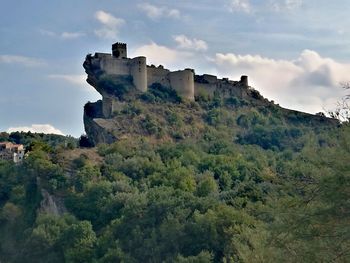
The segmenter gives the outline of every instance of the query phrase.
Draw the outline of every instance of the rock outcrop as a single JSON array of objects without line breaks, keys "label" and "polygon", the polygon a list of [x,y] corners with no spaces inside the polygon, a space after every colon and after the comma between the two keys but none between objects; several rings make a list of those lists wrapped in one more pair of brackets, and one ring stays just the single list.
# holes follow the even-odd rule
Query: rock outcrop
[{"label": "rock outcrop", "polygon": [[58,216],[63,214],[68,211],[65,208],[63,200],[52,195],[50,195],[50,193],[44,189],[41,189],[42,198],[43,198],[40,204],[39,211],[41,213],[45,213]]},{"label": "rock outcrop", "polygon": [[[239,81],[233,81],[226,78],[220,79],[215,76],[206,74],[202,75],[195,75],[193,69],[187,69],[180,71],[171,72],[162,66],[146,65],[146,57],[140,57],[132,59],[127,58],[126,44],[117,43],[113,45],[113,54],[97,53],[93,56],[88,54],[83,65],[88,76],[86,81],[95,88],[102,96],[102,100],[92,103],[87,103],[84,108],[84,122],[86,134],[93,144],[104,143],[111,143],[123,137],[135,134],[144,135],[147,131],[147,127],[154,124],[148,123],[151,115],[157,115],[160,111],[158,106],[150,105],[149,102],[160,101],[165,102],[182,102],[175,105],[167,105],[168,108],[194,104],[186,109],[190,108],[198,102],[205,102],[218,100],[225,101],[231,108],[241,106],[275,108],[286,118],[292,121],[299,121],[315,125],[329,125],[333,126],[338,124],[337,120],[305,113],[284,109],[264,98],[259,92],[248,85],[248,77],[243,75]],[[148,104],[147,114],[140,112],[133,106],[136,102],[140,104]],[[162,116],[156,117],[160,125],[164,125],[161,119],[166,119],[164,111]],[[188,118],[192,118],[192,112],[188,112]],[[125,116],[120,117],[121,113]]]}]

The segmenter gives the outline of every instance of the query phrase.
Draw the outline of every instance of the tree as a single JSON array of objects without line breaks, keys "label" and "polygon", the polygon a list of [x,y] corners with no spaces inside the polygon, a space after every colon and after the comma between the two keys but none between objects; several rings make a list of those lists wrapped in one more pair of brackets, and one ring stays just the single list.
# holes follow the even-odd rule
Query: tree
[{"label": "tree", "polygon": [[[300,158],[304,161],[296,162],[294,166],[298,166],[305,161],[308,165],[301,168],[300,173],[304,176],[296,181],[284,185],[289,188],[293,184],[297,191],[291,196],[275,199],[273,203],[270,203],[272,210],[273,221],[270,225],[271,235],[271,239],[268,246],[273,247],[281,251],[274,261],[295,262],[349,262],[350,258],[350,230],[349,225],[350,205],[349,201],[350,197],[350,164],[348,160],[350,159],[350,139],[349,126],[345,126],[337,132],[338,142],[337,147],[322,147],[304,153]],[[319,167],[328,167],[320,171]],[[295,171],[300,168],[294,168]],[[302,194],[295,194],[298,192]]]},{"label": "tree", "polygon": [[200,181],[197,187],[197,191],[196,192],[198,196],[204,197],[209,195],[212,194],[218,193],[218,186],[214,178],[214,176],[212,173],[208,172],[204,174],[200,180]]},{"label": "tree", "polygon": [[[339,120],[342,122],[350,123],[350,94],[346,94],[340,101],[337,102],[336,107],[334,110],[328,111],[328,113],[330,116],[331,117]],[[345,83],[341,83],[342,88],[346,90],[350,90],[350,82],[343,82]]]},{"label": "tree", "polygon": [[96,240],[96,235],[92,228],[91,222],[87,221],[81,221],[72,225],[66,229],[61,238],[60,243],[64,250],[64,254],[65,262],[79,262],[83,263],[88,262],[92,262],[94,254],[94,247]]}]

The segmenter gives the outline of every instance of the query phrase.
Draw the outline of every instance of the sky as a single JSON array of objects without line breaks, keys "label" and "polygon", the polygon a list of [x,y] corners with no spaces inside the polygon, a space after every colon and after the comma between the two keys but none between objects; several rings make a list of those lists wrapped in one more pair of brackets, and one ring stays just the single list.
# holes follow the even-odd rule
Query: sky
[{"label": "sky", "polygon": [[101,96],[85,82],[86,76],[82,64],[87,53],[111,52],[111,44],[115,42],[127,42],[129,57],[146,56],[148,64],[162,65],[171,70],[194,68],[197,75],[206,73],[237,80],[243,75],[248,75],[250,84],[264,96],[284,107],[311,113],[332,110],[344,93],[341,87],[342,83],[350,81],[350,6],[348,0],[195,0],[161,0],[148,1],[132,0],[0,0],[2,13],[0,19],[0,130],[9,132],[17,130],[63,134],[77,137],[84,133],[83,120],[83,107],[86,102],[99,100]]}]

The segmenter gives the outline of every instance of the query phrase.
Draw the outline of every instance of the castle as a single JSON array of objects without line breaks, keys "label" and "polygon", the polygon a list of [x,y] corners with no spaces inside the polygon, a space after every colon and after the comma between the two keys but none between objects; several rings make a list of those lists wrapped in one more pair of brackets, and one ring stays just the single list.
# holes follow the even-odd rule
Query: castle
[{"label": "castle", "polygon": [[166,69],[161,65],[157,67],[153,65],[149,66],[146,62],[146,57],[142,56],[131,58],[127,58],[127,44],[118,42],[112,45],[112,54],[108,53],[95,53],[94,57],[91,54],[87,55],[86,59],[83,65],[88,75],[87,82],[96,88],[97,91],[101,93],[102,99],[103,115],[107,118],[111,116],[116,107],[116,98],[101,87],[98,82],[100,75],[109,76],[117,80],[123,85],[129,85],[125,80],[129,80],[136,89],[141,92],[147,92],[149,86],[153,84],[158,83],[166,87],[174,89],[180,97],[192,101],[204,91],[212,96],[217,91],[224,95],[243,97],[250,97],[244,96],[248,89],[248,76],[242,76],[240,81],[232,81],[227,78],[219,79],[215,76],[206,74],[202,75],[195,75],[194,70],[188,68],[183,70],[173,71]]}]

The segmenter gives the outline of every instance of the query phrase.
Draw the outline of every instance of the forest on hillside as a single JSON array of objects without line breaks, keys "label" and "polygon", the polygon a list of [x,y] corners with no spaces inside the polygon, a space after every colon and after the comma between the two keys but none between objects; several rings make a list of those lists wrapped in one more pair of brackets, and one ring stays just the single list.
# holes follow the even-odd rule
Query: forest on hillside
[{"label": "forest on hillside", "polygon": [[[202,101],[199,105],[202,120],[192,118],[181,108],[175,111],[173,105],[176,101],[168,102],[153,100],[127,104],[125,110],[116,114],[131,119],[147,112],[146,134],[127,137],[109,145],[100,144],[92,148],[77,147],[77,141],[70,137],[51,137],[22,133],[14,135],[2,133],[0,139],[24,143],[30,151],[22,165],[16,165],[0,160],[0,262],[246,262],[350,262],[350,127],[348,122],[331,126],[306,122],[302,119],[287,119],[278,109],[253,108],[237,101]],[[43,189],[62,202],[65,212],[58,214],[46,213],[42,207]],[[159,124],[159,113],[146,110],[160,103],[168,107],[164,118],[168,124]],[[190,127],[200,126],[200,132],[188,137],[186,122],[191,118]]]}]

